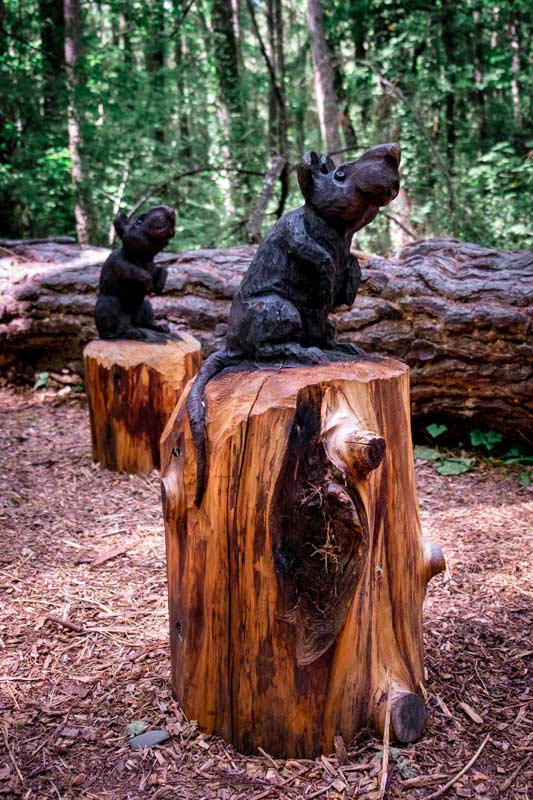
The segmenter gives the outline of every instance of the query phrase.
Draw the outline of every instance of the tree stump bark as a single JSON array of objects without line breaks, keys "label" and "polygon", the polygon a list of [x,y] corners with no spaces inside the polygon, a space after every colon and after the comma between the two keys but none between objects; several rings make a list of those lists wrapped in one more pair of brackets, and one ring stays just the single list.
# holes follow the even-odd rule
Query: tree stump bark
[{"label": "tree stump bark", "polygon": [[332,750],[335,734],[349,742],[358,730],[370,723],[383,730],[387,697],[390,691],[393,735],[404,743],[419,738],[428,716],[419,692],[423,682],[422,605],[428,580],[445,567],[439,545],[424,545],[421,537],[410,434],[408,367],[392,359],[223,374],[208,385],[208,480],[202,506],[195,508],[195,457],[183,395],[162,436],[162,485],[166,532],[173,692],[188,716],[197,720],[202,731],[218,733],[245,754],[262,747],[274,756],[309,757]]},{"label": "tree stump bark", "polygon": [[169,340],[164,344],[152,344],[128,340],[93,340],[84,350],[85,383],[89,405],[93,460],[109,470],[132,473],[146,473],[160,465],[159,445],[161,434],[186,384],[197,372],[201,364],[201,344],[189,334],[182,334],[182,340]]}]

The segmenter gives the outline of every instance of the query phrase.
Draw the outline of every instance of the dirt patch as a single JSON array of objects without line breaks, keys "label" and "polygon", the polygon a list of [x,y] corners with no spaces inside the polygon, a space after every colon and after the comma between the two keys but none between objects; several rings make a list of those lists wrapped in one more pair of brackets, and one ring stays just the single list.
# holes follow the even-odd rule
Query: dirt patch
[{"label": "dirt patch", "polygon": [[[346,765],[341,753],[314,761],[274,760],[265,755],[245,759],[216,738],[206,738],[182,714],[170,695],[164,545],[158,475],[128,476],[110,473],[91,463],[87,407],[83,396],[47,397],[0,388],[2,445],[0,452],[1,507],[0,594],[0,796],[29,798],[87,798],[108,799],[159,798],[245,800],[268,798],[377,798],[381,769],[382,742],[365,734],[348,746]],[[414,745],[390,750],[387,793],[388,798],[423,798],[435,791],[467,764],[488,733],[490,737],[481,755],[465,776],[446,792],[445,797],[525,800],[531,775],[531,655],[532,591],[528,561],[533,520],[533,491],[518,484],[518,472],[479,464],[473,473],[453,478],[440,477],[431,465],[419,463],[417,475],[424,535],[442,545],[450,571],[431,582],[425,608],[427,686],[430,721],[424,738]],[[168,730],[172,739],[154,749],[132,750],[128,744],[128,724]]]}]

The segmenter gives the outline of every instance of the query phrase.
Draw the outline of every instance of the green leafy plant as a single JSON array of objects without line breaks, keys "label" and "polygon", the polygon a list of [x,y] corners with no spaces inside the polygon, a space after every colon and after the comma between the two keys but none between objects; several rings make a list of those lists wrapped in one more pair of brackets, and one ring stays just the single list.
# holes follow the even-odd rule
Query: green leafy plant
[{"label": "green leafy plant", "polygon": [[437,438],[448,430],[447,426],[444,424],[440,424],[432,423],[426,427],[426,431],[433,439]]},{"label": "green leafy plant", "polygon": [[431,461],[433,462],[441,460],[443,457],[439,450],[425,446],[421,445],[417,445],[414,449],[414,454],[416,458],[426,461]]},{"label": "green leafy plant", "polygon": [[456,476],[471,471],[475,463],[475,458],[463,456],[457,457],[447,456],[438,449],[424,446],[415,446],[414,451],[415,457],[422,460],[435,463],[436,467],[438,473],[444,476]]},{"label": "green leafy plant", "polygon": [[43,388],[47,389],[49,385],[49,373],[45,371],[39,373],[37,378],[34,384],[34,389],[37,390]]},{"label": "green leafy plant", "polygon": [[445,458],[437,465],[437,472],[444,476],[454,476],[466,473],[471,471],[475,463],[475,458],[461,457],[448,457],[450,458]]},{"label": "green leafy plant", "polygon": [[519,485],[526,488],[529,487],[532,481],[530,472],[525,471],[521,471],[519,477]]},{"label": "green leafy plant", "polygon": [[470,431],[470,441],[473,447],[484,447],[487,452],[492,452],[503,439],[504,438],[502,434],[492,430],[486,431],[486,432],[476,428]]}]

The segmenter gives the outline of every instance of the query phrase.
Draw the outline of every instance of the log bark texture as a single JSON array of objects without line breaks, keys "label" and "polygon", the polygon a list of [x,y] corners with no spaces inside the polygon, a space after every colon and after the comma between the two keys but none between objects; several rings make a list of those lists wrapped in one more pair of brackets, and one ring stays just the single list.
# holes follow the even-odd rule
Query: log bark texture
[{"label": "log bark texture", "polygon": [[[412,414],[419,421],[433,417],[484,425],[533,441],[533,342],[533,251],[512,252],[488,249],[447,238],[416,242],[388,258],[359,255],[364,279],[353,307],[334,315],[340,338],[355,342],[370,352],[402,358],[411,366]],[[42,369],[62,367],[68,360],[79,358],[82,346],[96,335],[92,317],[99,272],[108,250],[49,242],[8,247],[3,242],[0,263],[0,345],[4,361],[15,358]],[[225,334],[230,302],[253,255],[253,246],[226,250],[208,249],[175,254],[165,253],[158,259],[170,268],[165,294],[153,301],[157,317],[166,317],[174,329],[188,329],[201,341],[206,355],[221,345]]]},{"label": "log bark texture", "polygon": [[217,732],[247,754],[261,747],[274,756],[312,757],[332,750],[335,734],[349,742],[358,730],[370,723],[383,730],[386,699],[390,689],[394,737],[411,742],[421,734],[428,714],[418,692],[423,681],[422,605],[428,579],[444,568],[439,546],[422,544],[410,440],[408,368],[399,362],[385,359],[319,366],[224,373],[207,386],[209,477],[201,508],[195,507],[195,457],[183,395],[162,436],[162,485],[166,535],[173,692],[186,712],[208,733]]},{"label": "log bark texture", "polygon": [[182,334],[182,341],[169,340],[166,344],[151,344],[135,341],[118,340],[112,341],[94,340],[84,349],[85,381],[90,417],[93,460],[109,470],[131,473],[146,473],[160,465],[159,445],[161,434],[186,384],[197,372],[201,364],[201,344],[190,335]]}]

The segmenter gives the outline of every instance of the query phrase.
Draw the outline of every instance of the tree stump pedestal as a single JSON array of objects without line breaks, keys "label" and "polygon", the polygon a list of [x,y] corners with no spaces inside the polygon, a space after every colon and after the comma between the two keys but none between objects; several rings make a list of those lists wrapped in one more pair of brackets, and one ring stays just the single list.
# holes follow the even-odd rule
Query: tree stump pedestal
[{"label": "tree stump pedestal", "polygon": [[159,445],[161,434],[186,384],[199,370],[201,363],[201,343],[190,335],[183,333],[180,340],[169,339],[163,345],[130,340],[94,340],[87,345],[83,352],[85,380],[90,416],[93,460],[109,470],[131,473],[146,473],[160,465]]},{"label": "tree stump pedestal", "polygon": [[389,707],[391,735],[404,743],[420,737],[428,715],[420,693],[423,681],[422,606],[428,579],[445,568],[439,545],[423,545],[415,487],[410,428],[408,367],[391,359],[315,366],[223,373],[208,384],[208,476],[201,508],[195,508],[196,463],[183,394],[162,436],[161,463],[166,534],[173,692],[184,710],[207,733],[217,732],[244,754],[262,748],[277,757],[312,757],[332,750],[335,734],[349,742],[362,727],[372,724],[382,732]]}]

